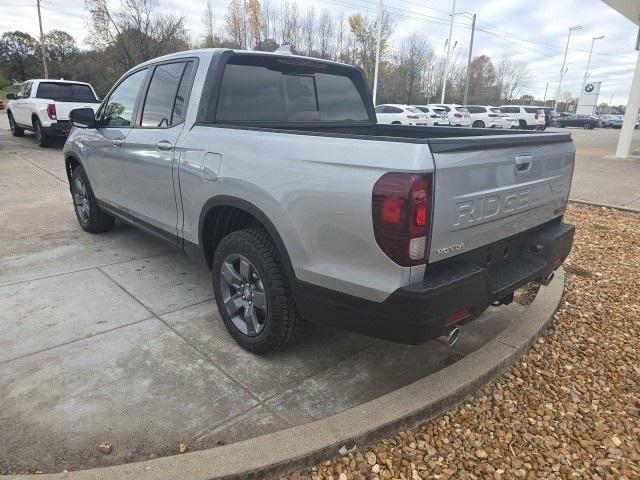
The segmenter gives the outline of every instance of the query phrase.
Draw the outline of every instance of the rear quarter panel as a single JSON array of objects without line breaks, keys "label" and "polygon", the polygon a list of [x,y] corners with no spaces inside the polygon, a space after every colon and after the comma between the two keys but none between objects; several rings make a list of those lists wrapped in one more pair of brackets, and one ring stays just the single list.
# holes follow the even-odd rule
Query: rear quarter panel
[{"label": "rear quarter panel", "polygon": [[[433,171],[433,160],[426,144],[384,141],[206,126],[195,126],[181,138],[179,174],[184,216],[183,234],[186,240],[197,244],[199,219],[204,205],[213,196],[230,196],[246,200],[262,211],[273,223],[285,244],[296,275],[300,280],[375,301],[381,301],[398,288],[411,282],[411,268],[401,267],[389,259],[379,248],[374,238],[371,210],[372,189],[376,181],[387,171]],[[203,169],[218,170],[218,179],[214,181],[202,180]],[[221,159],[220,165],[206,165],[212,159]]]}]

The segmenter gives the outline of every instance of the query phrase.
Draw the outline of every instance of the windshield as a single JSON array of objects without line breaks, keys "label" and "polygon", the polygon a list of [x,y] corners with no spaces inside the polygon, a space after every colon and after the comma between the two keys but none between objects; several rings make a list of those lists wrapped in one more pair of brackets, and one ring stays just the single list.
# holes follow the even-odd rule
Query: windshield
[{"label": "windshield", "polygon": [[36,98],[47,99],[60,102],[85,102],[98,103],[98,100],[89,86],[84,84],[66,83],[41,82],[38,87]]}]

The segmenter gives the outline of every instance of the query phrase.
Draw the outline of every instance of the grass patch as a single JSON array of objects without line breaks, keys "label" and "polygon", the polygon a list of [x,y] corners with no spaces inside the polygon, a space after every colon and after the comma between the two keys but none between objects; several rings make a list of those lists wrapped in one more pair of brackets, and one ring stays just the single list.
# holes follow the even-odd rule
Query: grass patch
[{"label": "grass patch", "polygon": [[608,231],[608,227],[604,225],[597,223],[593,223],[591,226],[593,230],[598,231]]}]

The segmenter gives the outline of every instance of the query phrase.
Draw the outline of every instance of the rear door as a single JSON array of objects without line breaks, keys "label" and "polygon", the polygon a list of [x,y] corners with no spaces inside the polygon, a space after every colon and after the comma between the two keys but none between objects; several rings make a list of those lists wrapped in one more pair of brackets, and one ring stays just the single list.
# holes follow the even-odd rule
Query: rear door
[{"label": "rear door", "polygon": [[434,217],[429,260],[435,262],[486,245],[544,223],[563,214],[569,191],[575,148],[568,134],[528,134],[429,140],[435,162]]},{"label": "rear door", "polygon": [[160,234],[169,233],[171,239],[177,238],[177,207],[173,176],[173,166],[177,159],[175,146],[183,130],[187,104],[196,69],[195,59],[181,59],[155,65],[144,94],[142,95],[135,128],[128,134],[122,148],[124,152],[124,191],[127,207],[136,218],[159,230]]}]

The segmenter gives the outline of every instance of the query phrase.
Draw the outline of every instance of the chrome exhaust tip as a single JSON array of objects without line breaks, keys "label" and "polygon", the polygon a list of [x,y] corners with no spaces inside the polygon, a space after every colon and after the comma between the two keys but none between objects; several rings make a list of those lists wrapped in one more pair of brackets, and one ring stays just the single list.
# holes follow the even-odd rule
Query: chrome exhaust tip
[{"label": "chrome exhaust tip", "polygon": [[539,282],[541,285],[545,286],[549,285],[554,278],[555,274],[555,272],[551,272],[547,277],[541,279]]},{"label": "chrome exhaust tip", "polygon": [[446,335],[447,341],[448,346],[453,346],[458,340],[460,333],[460,331],[458,327],[451,327]]}]

